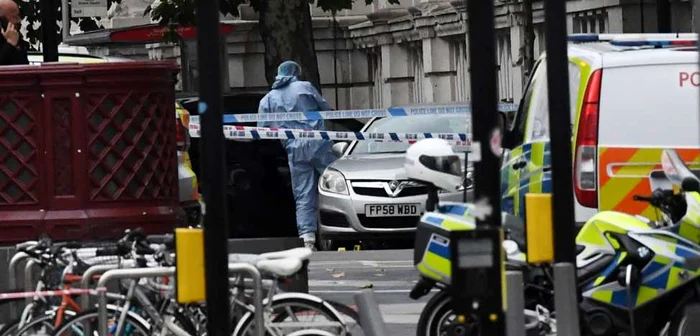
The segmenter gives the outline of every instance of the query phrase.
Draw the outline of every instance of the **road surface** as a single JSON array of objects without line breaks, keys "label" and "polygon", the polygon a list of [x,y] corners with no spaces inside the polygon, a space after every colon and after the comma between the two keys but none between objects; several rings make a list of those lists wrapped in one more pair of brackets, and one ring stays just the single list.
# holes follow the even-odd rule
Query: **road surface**
[{"label": "road surface", "polygon": [[411,300],[408,295],[418,278],[418,273],[414,270],[413,259],[413,250],[374,250],[372,251],[321,252],[314,253],[309,268],[309,292],[320,297],[354,306],[353,295],[370,286],[375,294],[388,330],[389,335],[415,335],[415,328],[421,312],[430,295],[425,297],[418,301]]}]

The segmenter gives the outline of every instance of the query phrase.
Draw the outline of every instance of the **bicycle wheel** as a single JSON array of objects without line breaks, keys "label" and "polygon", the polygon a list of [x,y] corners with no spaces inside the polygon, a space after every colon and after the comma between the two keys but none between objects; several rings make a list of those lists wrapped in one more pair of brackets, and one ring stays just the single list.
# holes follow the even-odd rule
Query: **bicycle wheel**
[{"label": "bicycle wheel", "polygon": [[[16,319],[5,325],[0,330],[0,336],[15,336],[26,335],[31,336],[36,335],[49,334],[53,331],[57,307],[52,307],[51,310],[46,311],[39,316],[33,317],[28,321],[26,321],[22,327],[19,327],[20,319]],[[69,310],[64,310],[64,319],[69,318],[76,315],[76,312]]]},{"label": "bicycle wheel", "polygon": [[348,331],[347,335],[358,336],[365,336],[360,323],[360,319],[359,314],[356,310],[349,306],[342,303],[330,300],[324,300],[328,303],[340,314],[342,319],[346,326],[347,331]]},{"label": "bicycle wheel", "polygon": [[[97,309],[93,309],[80,313],[60,326],[54,331],[53,336],[88,336],[84,333],[88,327],[91,331],[90,335],[99,336],[98,325],[99,316]],[[150,327],[143,318],[131,312],[128,312],[125,319],[125,323],[123,331],[130,336],[150,336]],[[120,316],[120,311],[116,310],[108,310],[107,315],[108,335],[112,335],[116,330],[116,324]]]},{"label": "bicycle wheel", "polygon": [[51,335],[54,330],[54,315],[45,315],[33,319],[24,326],[18,330],[16,328],[14,333],[7,334],[7,335],[18,336],[36,336]]},{"label": "bicycle wheel", "polygon": [[[311,329],[325,331],[333,335],[337,335],[342,336],[349,335],[344,322],[335,309],[328,303],[317,298],[307,298],[301,295],[289,296],[282,294],[288,297],[274,299],[265,313],[269,322],[265,327],[266,331],[266,335],[272,336],[281,335],[287,335],[292,333]],[[233,336],[253,336],[255,328],[253,314],[249,312],[240,320],[234,332]]]}]

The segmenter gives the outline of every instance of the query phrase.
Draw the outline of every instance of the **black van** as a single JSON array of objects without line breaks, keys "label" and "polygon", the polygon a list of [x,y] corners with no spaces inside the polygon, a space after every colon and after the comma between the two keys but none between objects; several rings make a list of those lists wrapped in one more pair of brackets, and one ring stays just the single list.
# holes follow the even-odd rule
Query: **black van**
[{"label": "black van", "polygon": [[[229,213],[229,233],[232,238],[297,237],[295,207],[286,153],[278,140],[256,140],[254,141],[227,141],[226,148],[227,177]],[[224,114],[234,114],[257,113],[260,99],[265,95],[258,93],[238,93],[223,95]],[[328,130],[343,131],[359,131],[364,124],[356,119],[326,122]],[[193,116],[198,114],[198,99],[196,94],[180,94],[177,99]],[[200,168],[199,160],[200,142],[196,138],[191,141],[190,156],[193,163],[193,169],[202,183],[203,179],[199,172]],[[253,123],[239,125],[248,126],[256,126]]]}]

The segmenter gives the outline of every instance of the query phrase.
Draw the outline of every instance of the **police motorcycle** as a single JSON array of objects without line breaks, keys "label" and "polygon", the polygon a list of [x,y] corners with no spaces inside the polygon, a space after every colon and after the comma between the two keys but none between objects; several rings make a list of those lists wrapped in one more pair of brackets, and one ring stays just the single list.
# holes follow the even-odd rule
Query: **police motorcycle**
[{"label": "police motorcycle", "polygon": [[[700,217],[700,181],[687,167],[674,151],[664,151],[662,158],[663,170],[671,184],[681,188],[679,193],[658,189],[649,197],[635,196],[636,201],[648,202],[663,212],[664,220],[658,223],[640,217],[612,211],[602,212],[594,216],[583,226],[576,239],[577,247],[578,286],[581,293],[580,308],[582,319],[583,335],[603,336],[622,335],[658,335],[679,336],[700,335],[700,331],[690,329],[691,322],[700,320]],[[434,287],[442,290],[428,302],[419,321],[417,335],[441,335],[460,330],[462,335],[478,335],[478,327],[468,320],[462,323],[456,323],[450,305],[450,296],[445,290],[449,285],[450,260],[441,257],[437,246],[448,246],[446,234],[449,230],[474,228],[474,205],[445,203],[437,206],[433,212],[426,213],[417,227],[414,261],[422,276],[410,295],[415,299],[425,295]],[[537,271],[543,271],[547,279],[552,279],[546,266],[529,266],[524,263],[523,242],[518,240],[522,228],[517,219],[504,214],[503,221],[508,237],[504,245],[508,258],[507,267],[518,267],[525,272],[526,309],[536,309],[536,323],[526,322],[527,335],[542,335],[553,332],[557,322],[546,314],[553,309],[551,280],[543,283]],[[446,176],[431,172],[420,172],[412,161],[422,157],[423,162],[444,161],[440,164],[420,168],[424,170],[451,171],[445,165],[445,151],[439,152],[432,148],[419,148],[412,153],[407,152],[406,167],[408,176],[440,188],[450,187]]]},{"label": "police motorcycle", "polygon": [[[457,190],[462,184],[461,160],[447,141],[439,139],[425,139],[414,144],[406,151],[405,172],[408,178],[427,185],[429,190],[426,211],[417,227],[414,254],[414,261],[421,277],[410,293],[412,299],[417,300],[427,295],[435,288],[440,291],[428,301],[418,322],[417,335],[475,335],[474,326],[469,323],[457,323],[451,307],[449,291],[451,267],[449,257],[444,254],[450,244],[447,237],[450,230],[470,230],[475,228],[475,214],[478,210],[476,205],[452,202],[439,202],[438,195],[440,190]],[[555,321],[549,317],[548,309],[538,303],[553,298],[551,291],[545,286],[540,289],[528,284],[536,281],[526,281],[525,291],[532,293],[525,296],[532,299],[527,303],[525,312],[528,335],[544,335],[554,331]],[[518,218],[506,213],[502,213],[502,220],[506,233],[506,239],[503,244],[507,254],[506,266],[510,269],[524,270],[526,275],[533,277],[538,271],[528,272],[525,255],[520,251],[524,250],[525,237],[523,224]]]}]

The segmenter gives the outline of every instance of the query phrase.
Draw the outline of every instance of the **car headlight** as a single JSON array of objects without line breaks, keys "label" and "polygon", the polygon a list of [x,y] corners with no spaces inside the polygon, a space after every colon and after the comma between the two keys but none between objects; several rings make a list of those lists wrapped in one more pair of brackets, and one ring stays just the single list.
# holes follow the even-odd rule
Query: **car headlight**
[{"label": "car headlight", "polygon": [[327,169],[321,176],[319,185],[320,189],[327,192],[348,195],[348,190],[346,182],[344,176],[338,171],[331,169]]}]

